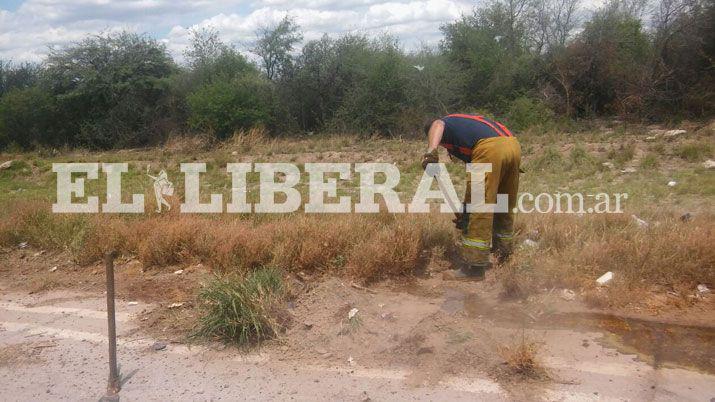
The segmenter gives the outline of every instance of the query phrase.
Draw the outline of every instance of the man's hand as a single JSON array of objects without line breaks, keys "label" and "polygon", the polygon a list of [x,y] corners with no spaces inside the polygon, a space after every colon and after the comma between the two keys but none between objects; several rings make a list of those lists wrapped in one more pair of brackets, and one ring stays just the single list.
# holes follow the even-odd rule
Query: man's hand
[{"label": "man's hand", "polygon": [[455,213],[455,217],[452,221],[457,229],[463,231],[467,229],[469,222],[469,216],[468,214],[460,213]]},{"label": "man's hand", "polygon": [[427,165],[431,163],[439,163],[439,158],[438,151],[436,148],[428,152],[423,155],[421,165],[422,163],[423,170],[426,169]]}]

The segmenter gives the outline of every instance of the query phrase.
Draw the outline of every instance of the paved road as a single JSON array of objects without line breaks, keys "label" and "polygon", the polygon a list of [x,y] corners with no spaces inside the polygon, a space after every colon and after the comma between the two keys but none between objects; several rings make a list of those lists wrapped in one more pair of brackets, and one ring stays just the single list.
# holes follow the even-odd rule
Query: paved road
[{"label": "paved road", "polygon": [[[118,305],[119,357],[125,378],[121,396],[122,400],[356,400],[509,400],[512,396],[501,385],[487,378],[447,378],[436,386],[412,387],[405,382],[408,372],[396,368],[370,369],[357,366],[319,367],[280,361],[274,356],[263,354],[242,355],[233,351],[219,351],[170,343],[162,352],[151,349],[155,340],[133,334],[132,316],[145,306]],[[106,325],[103,299],[84,295],[50,293],[42,296],[7,294],[0,296],[0,391],[3,400],[17,401],[64,400],[96,400],[103,394],[106,383]],[[584,339],[594,340],[598,335],[549,330],[545,335],[550,356],[546,362],[552,371],[567,383],[550,385],[539,393],[538,400],[679,400],[710,401],[715,395],[715,376],[677,369],[653,369],[647,364],[596,345],[586,348],[580,346]]]}]

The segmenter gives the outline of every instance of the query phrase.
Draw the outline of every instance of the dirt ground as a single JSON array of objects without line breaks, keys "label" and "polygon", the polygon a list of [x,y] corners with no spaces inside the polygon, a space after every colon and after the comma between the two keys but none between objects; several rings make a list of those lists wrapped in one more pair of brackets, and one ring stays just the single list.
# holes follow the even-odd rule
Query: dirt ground
[{"label": "dirt ground", "polygon": [[[292,319],[283,334],[251,351],[269,355],[274,362],[296,366],[359,368],[365,370],[401,370],[405,386],[429,389],[456,378],[487,379],[499,385],[509,399],[530,400],[536,395],[547,400],[554,387],[575,383],[575,373],[563,367],[564,355],[574,357],[596,350],[606,351],[604,356],[628,358],[652,370],[681,369],[709,376],[715,374],[715,305],[711,294],[686,309],[660,309],[660,316],[634,311],[600,311],[588,308],[578,297],[568,302],[556,288],[525,300],[504,300],[492,271],[484,283],[444,282],[439,274],[446,266],[431,266],[423,275],[386,281],[367,288],[341,278],[307,276],[288,278],[293,296],[284,308]],[[208,270],[201,265],[185,267],[177,274],[178,267],[143,270],[138,261],[124,259],[115,264],[119,309],[132,309],[135,313],[128,336],[151,337],[176,345],[196,345],[196,341],[187,338],[197,315],[195,294],[202,281],[210,277]],[[29,297],[40,298],[58,291],[100,295],[104,285],[104,274],[102,265],[78,267],[63,253],[44,253],[29,249],[5,251],[0,258],[0,284],[3,294],[24,291]],[[503,350],[525,343],[535,344],[538,372],[520,373],[507,364]],[[35,344],[18,343],[4,346],[0,352],[2,364],[33,364],[45,358]],[[28,308],[55,305],[83,298],[75,295],[26,304]],[[578,357],[584,365],[599,356]],[[235,353],[219,345],[207,345],[229,353]],[[352,309],[358,309],[352,320],[348,318]],[[564,350],[558,350],[565,344],[572,345]]]}]

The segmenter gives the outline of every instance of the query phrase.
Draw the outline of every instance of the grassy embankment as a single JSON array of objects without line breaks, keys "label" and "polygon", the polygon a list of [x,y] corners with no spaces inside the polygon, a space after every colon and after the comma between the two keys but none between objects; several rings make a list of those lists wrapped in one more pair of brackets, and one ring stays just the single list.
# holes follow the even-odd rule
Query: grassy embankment
[{"label": "grassy embankment", "polygon": [[[360,138],[353,136],[319,136],[296,139],[271,139],[252,131],[224,143],[210,144],[199,139],[176,140],[160,148],[102,152],[35,152],[2,155],[1,160],[15,160],[11,167],[0,172],[0,243],[9,248],[24,242],[37,249],[66,250],[79,265],[95,263],[106,250],[113,249],[137,258],[146,268],[159,269],[201,262],[217,273],[243,276],[265,266],[285,272],[345,275],[365,283],[396,275],[409,275],[428,260],[445,259],[455,252],[456,233],[451,228],[450,216],[438,214],[307,215],[301,212],[285,215],[240,214],[190,215],[178,214],[178,200],[174,196],[172,212],[154,215],[150,179],[144,175],[149,165],[152,174],[165,168],[176,187],[176,195],[184,192],[179,162],[205,161],[209,170],[202,176],[202,200],[208,200],[208,192],[223,193],[225,203],[230,197],[231,182],[224,165],[229,162],[359,162],[394,162],[403,174],[398,189],[404,202],[409,202],[422,172],[418,161],[425,144],[418,140]],[[495,271],[507,295],[524,297],[546,288],[567,287],[584,292],[594,303],[620,306],[631,302],[644,291],[690,289],[699,283],[715,284],[715,249],[711,247],[714,225],[715,173],[702,167],[703,160],[713,157],[714,141],[712,127],[692,128],[686,135],[646,142],[647,131],[643,128],[586,131],[579,133],[526,133],[521,136],[526,172],[522,177],[521,191],[533,192],[629,193],[622,215],[518,215],[518,245],[528,236],[537,241],[537,247],[519,247],[511,263]],[[124,194],[145,192],[147,215],[137,216],[87,215],[59,215],[50,213],[56,187],[52,162],[129,162],[131,171],[123,176]],[[594,291],[594,279],[609,270],[617,273],[613,285],[605,292]],[[339,195],[351,195],[356,203],[358,177],[339,182]],[[87,182],[87,194],[103,197],[105,181],[101,179]],[[449,165],[459,193],[464,184],[461,164]],[[257,176],[249,174],[249,202],[257,202]],[[651,223],[646,229],[634,223],[632,213]],[[307,201],[307,178],[305,174],[298,188]],[[679,217],[689,211],[694,218],[684,223]],[[665,185],[671,180],[678,182],[674,188]],[[635,172],[621,172],[630,166]]]}]

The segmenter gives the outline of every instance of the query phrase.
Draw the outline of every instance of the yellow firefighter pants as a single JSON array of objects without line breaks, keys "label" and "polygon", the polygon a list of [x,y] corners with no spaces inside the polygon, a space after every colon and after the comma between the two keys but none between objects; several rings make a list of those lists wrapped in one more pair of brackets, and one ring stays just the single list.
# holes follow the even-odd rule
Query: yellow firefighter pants
[{"label": "yellow firefighter pants", "polygon": [[[495,137],[481,140],[475,146],[472,152],[472,163],[492,163],[492,171],[485,174],[485,203],[490,204],[496,203],[497,194],[508,194],[508,213],[473,213],[469,215],[469,223],[462,237],[463,256],[467,263],[474,265],[481,265],[489,263],[490,250],[506,255],[510,253],[512,245],[514,215],[513,210],[516,205],[519,181],[521,150],[519,142],[513,137]],[[465,199],[466,204],[471,201],[471,177],[469,177]]]}]

